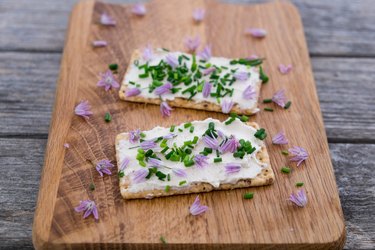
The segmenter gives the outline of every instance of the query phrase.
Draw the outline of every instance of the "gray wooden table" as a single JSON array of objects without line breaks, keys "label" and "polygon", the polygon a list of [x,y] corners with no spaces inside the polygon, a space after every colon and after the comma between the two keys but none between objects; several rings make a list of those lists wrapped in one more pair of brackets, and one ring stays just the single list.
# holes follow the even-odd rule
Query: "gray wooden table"
[{"label": "gray wooden table", "polygon": [[[295,0],[294,2],[300,11],[304,24],[316,82],[341,200],[347,227],[347,249],[375,249],[375,82],[375,5],[373,0]],[[78,0],[0,0],[0,164],[1,168],[0,181],[0,249],[17,248],[32,248],[31,231],[40,177],[54,97],[55,87],[69,14],[73,4]],[[233,2],[255,2],[237,0]]]}]

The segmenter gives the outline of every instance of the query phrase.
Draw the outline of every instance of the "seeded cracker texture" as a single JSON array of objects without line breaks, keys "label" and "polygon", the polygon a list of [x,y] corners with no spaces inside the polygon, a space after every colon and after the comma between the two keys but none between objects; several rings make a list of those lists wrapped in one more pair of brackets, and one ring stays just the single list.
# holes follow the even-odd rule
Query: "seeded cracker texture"
[{"label": "seeded cracker texture", "polygon": [[[273,183],[275,179],[275,176],[270,164],[269,156],[267,150],[268,149],[264,146],[257,152],[256,156],[259,161],[267,164],[267,167],[263,168],[259,174],[255,178],[241,179],[237,183],[233,184],[229,183],[225,183],[221,184],[218,188],[213,187],[211,184],[202,182],[192,183],[183,187],[173,188],[172,186],[168,192],[159,189],[143,191],[134,193],[128,191],[128,187],[130,183],[130,179],[129,176],[124,176],[119,179],[120,190],[121,194],[124,199],[133,199],[144,198],[148,199],[156,197],[169,196],[183,194],[209,192],[213,190],[228,190],[232,189],[268,185]],[[121,133],[116,136],[116,150],[117,166],[120,166],[120,159],[119,144],[121,140],[129,140],[129,133]],[[246,124],[255,128],[255,129],[259,129],[258,123],[253,122],[247,122]]]},{"label": "seeded cracker texture", "polygon": [[[179,97],[175,97],[174,100],[167,100],[168,104],[172,107],[178,107],[196,109],[209,111],[222,112],[222,108],[221,108],[220,104],[204,101],[198,102],[194,100],[189,100],[186,98]],[[160,104],[161,102],[160,98],[148,98],[141,95],[129,97],[126,97],[125,94],[129,86],[129,84],[123,79],[119,93],[120,99],[127,101],[134,102],[156,104]],[[241,109],[234,99],[234,104],[231,112],[239,114],[251,115],[257,113],[259,110],[257,106],[257,101],[251,108],[245,109]],[[139,50],[135,50],[131,56],[130,63],[132,63],[136,60],[141,59],[141,54]],[[261,80],[259,79],[255,86],[256,94],[256,101],[259,97],[261,84]],[[125,75],[128,74],[128,70],[130,70],[129,66]],[[258,66],[253,68],[259,70]],[[154,53],[159,53],[155,51]]]}]

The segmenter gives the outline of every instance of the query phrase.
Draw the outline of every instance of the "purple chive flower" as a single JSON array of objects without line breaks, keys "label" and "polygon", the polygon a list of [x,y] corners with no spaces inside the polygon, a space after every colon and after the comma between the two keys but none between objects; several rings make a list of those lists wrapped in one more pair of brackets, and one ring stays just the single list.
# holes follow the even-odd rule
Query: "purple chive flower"
[{"label": "purple chive flower", "polygon": [[166,134],[168,135],[163,136],[163,139],[169,140],[173,138],[174,136],[175,138],[175,134],[171,133]]},{"label": "purple chive flower", "polygon": [[203,97],[207,98],[210,94],[211,93],[212,85],[211,83],[207,82],[205,82],[203,88],[202,93]]},{"label": "purple chive flower", "polygon": [[173,169],[172,171],[176,176],[183,177],[187,177],[187,174],[185,170],[181,169]]},{"label": "purple chive flower", "polygon": [[202,72],[204,76],[208,75],[214,72],[216,69],[215,67],[211,67],[209,68],[208,68],[204,70],[202,71],[204,72]]},{"label": "purple chive flower", "polygon": [[131,97],[139,95],[141,92],[142,91],[138,88],[131,88],[127,90],[125,94],[126,97]]},{"label": "purple chive flower", "polygon": [[236,151],[240,144],[239,143],[234,136],[231,136],[228,140],[219,147],[219,151],[222,153],[230,152],[233,153]]},{"label": "purple chive flower", "polygon": [[189,210],[190,210],[190,214],[195,216],[203,213],[207,211],[208,209],[208,207],[203,205],[201,205],[200,201],[199,196],[196,196],[195,200],[191,206]]},{"label": "purple chive flower", "polygon": [[80,201],[80,205],[74,208],[76,212],[85,212],[83,216],[84,219],[88,217],[88,216],[92,214],[97,221],[99,217],[97,207],[94,201],[91,201],[90,199],[86,199],[88,200]]},{"label": "purple chive flower", "polygon": [[245,81],[249,78],[249,74],[247,72],[241,71],[236,72],[234,74],[234,78],[235,76],[236,80],[241,81]]},{"label": "purple chive flower", "polygon": [[166,59],[167,64],[171,66],[173,68],[177,67],[179,65],[178,58],[174,55],[172,54],[168,54],[165,59]]},{"label": "purple chive flower", "polygon": [[229,163],[225,165],[225,170],[226,174],[230,174],[239,172],[241,169],[241,164],[237,163]]},{"label": "purple chive flower", "polygon": [[167,102],[163,101],[160,105],[160,111],[163,117],[169,117],[171,114],[172,109],[168,104]]},{"label": "purple chive flower", "polygon": [[230,112],[234,104],[232,100],[230,99],[224,98],[226,99],[223,99],[221,104],[222,112],[226,114]]},{"label": "purple chive flower", "polygon": [[144,150],[147,150],[155,148],[157,144],[152,140],[146,140],[140,143],[140,147]]},{"label": "purple chive flower", "polygon": [[194,37],[196,38],[189,37],[185,39],[185,47],[189,50],[187,51],[194,52],[195,52],[199,46],[200,44],[200,37],[198,36]]},{"label": "purple chive flower", "polygon": [[107,91],[112,88],[116,88],[116,89],[120,87],[120,84],[116,81],[115,77],[112,72],[111,70],[108,70],[104,73],[100,73],[101,79],[98,81],[97,86],[100,87],[104,87],[105,89],[105,91]]},{"label": "purple chive flower", "polygon": [[110,170],[108,169],[114,167],[114,166],[109,160],[105,159],[102,159],[104,160],[100,160],[96,165],[96,169],[100,175],[101,176],[103,177],[104,174],[110,175],[112,174]]},{"label": "purple chive flower", "polygon": [[215,137],[211,137],[206,135],[202,137],[202,138],[204,142],[208,147],[213,149],[216,150],[219,148],[219,142]]},{"label": "purple chive flower", "polygon": [[133,143],[138,143],[139,139],[140,139],[140,135],[141,131],[138,129],[134,130],[129,132],[129,139],[130,143],[135,144]]},{"label": "purple chive flower", "polygon": [[245,33],[250,35],[256,38],[262,38],[266,36],[267,34],[266,30],[265,29],[257,28],[249,28],[245,30]]},{"label": "purple chive flower", "polygon": [[208,162],[207,161],[209,157],[208,157],[204,155],[198,154],[194,156],[194,161],[197,165],[198,168],[202,168],[206,166],[207,164],[208,166]]},{"label": "purple chive flower", "polygon": [[306,206],[308,201],[307,196],[304,190],[305,189],[300,189],[296,194],[292,193],[289,198],[288,200],[292,202],[299,207],[304,207]]},{"label": "purple chive flower", "polygon": [[253,54],[246,58],[246,59],[250,60],[254,60],[259,58],[259,56],[255,54]]},{"label": "purple chive flower", "polygon": [[257,93],[253,86],[251,85],[249,85],[243,92],[243,98],[249,100],[249,99],[253,99],[255,98]]},{"label": "purple chive flower", "polygon": [[64,145],[64,148],[68,148],[66,149],[70,148],[70,145],[68,143],[64,143],[63,147]]},{"label": "purple chive flower", "polygon": [[223,139],[225,138],[225,136],[223,132],[221,130],[217,130],[218,136]]},{"label": "purple chive flower", "polygon": [[200,22],[204,19],[205,15],[205,9],[199,8],[194,10],[193,9],[193,14],[192,14],[194,21],[198,23],[199,22]]},{"label": "purple chive flower", "polygon": [[120,165],[119,170],[120,171],[124,171],[125,169],[128,165],[130,161],[130,159],[126,157],[127,158],[124,158]]},{"label": "purple chive flower", "polygon": [[87,100],[85,101],[81,101],[75,108],[75,114],[79,116],[84,117],[86,119],[87,119],[93,114],[90,109],[91,109],[91,107],[88,102]]},{"label": "purple chive flower", "polygon": [[278,91],[273,95],[272,100],[275,103],[281,107],[284,107],[285,105],[286,100],[285,91],[286,90],[282,89]]},{"label": "purple chive flower", "polygon": [[108,45],[107,41],[101,40],[96,40],[92,42],[92,46],[95,48],[100,47],[106,47]]},{"label": "purple chive flower", "polygon": [[291,64],[287,65],[280,64],[278,68],[279,68],[280,73],[284,74],[288,74],[292,69],[292,65]]},{"label": "purple chive flower", "polygon": [[294,162],[297,162],[297,167],[304,161],[309,157],[308,153],[305,149],[301,147],[296,146],[292,148],[291,148],[288,150],[290,154],[292,154],[293,157],[290,160]]},{"label": "purple chive flower", "polygon": [[147,11],[145,5],[141,4],[135,4],[132,9],[132,13],[138,16],[143,16],[145,15]]},{"label": "purple chive flower", "polygon": [[151,167],[159,167],[164,165],[164,162],[158,159],[154,158],[150,158],[149,157],[148,162]]},{"label": "purple chive flower", "polygon": [[157,95],[161,95],[169,93],[171,93],[171,88],[172,90],[173,86],[170,82],[168,82],[163,85],[158,87],[154,90],[154,93]]},{"label": "purple chive flower", "polygon": [[285,133],[282,131],[278,133],[272,138],[272,143],[275,144],[288,144],[288,139],[286,137]]},{"label": "purple chive flower", "polygon": [[145,178],[149,173],[149,172],[147,168],[142,168],[137,170],[133,173],[132,180],[133,182],[138,183],[145,181],[147,179]]},{"label": "purple chive flower", "polygon": [[212,54],[211,49],[211,45],[206,45],[203,49],[203,50],[198,53],[199,57],[204,60],[207,61],[211,58]]},{"label": "purple chive flower", "polygon": [[150,61],[152,59],[153,55],[153,49],[151,45],[150,44],[146,46],[143,50],[142,56],[145,61]]},{"label": "purple chive flower", "polygon": [[116,21],[110,16],[106,13],[102,13],[100,19],[100,24],[106,26],[114,26],[116,25]]}]

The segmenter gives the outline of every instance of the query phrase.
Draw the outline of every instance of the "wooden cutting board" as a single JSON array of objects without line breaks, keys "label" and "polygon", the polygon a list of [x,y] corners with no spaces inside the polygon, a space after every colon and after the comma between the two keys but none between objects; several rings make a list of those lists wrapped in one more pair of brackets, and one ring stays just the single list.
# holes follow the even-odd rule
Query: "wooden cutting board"
[{"label": "wooden cutting board", "polygon": [[[210,248],[233,249],[266,248],[273,247],[295,249],[341,248],[345,240],[345,227],[337,189],[302,25],[297,9],[290,3],[280,1],[258,5],[235,5],[220,3],[213,0],[152,0],[147,6],[148,14],[142,18],[131,15],[131,6],[112,5],[87,1],[77,4],[72,13],[63,56],[46,154],[33,230],[33,242],[37,249],[82,248],[113,248],[156,249],[166,247],[160,240],[161,235],[165,238],[169,248],[184,249],[206,249]],[[170,118],[162,119],[158,106],[123,102],[119,100],[117,91],[106,92],[101,88],[96,87],[99,72],[105,71],[109,63],[119,63],[119,80],[121,80],[133,50],[150,43],[155,47],[164,47],[173,50],[184,50],[183,41],[185,37],[199,35],[204,43],[211,43],[214,56],[234,57],[245,57],[255,53],[266,58],[264,66],[270,77],[270,82],[262,86],[261,99],[270,98],[275,91],[284,88],[293,105],[287,110],[273,106],[274,112],[261,112],[251,118],[265,128],[269,135],[266,141],[277,180],[272,186],[205,193],[200,195],[202,202],[209,206],[209,211],[199,217],[190,216],[188,209],[196,195],[186,195],[148,200],[137,200],[125,201],[120,197],[117,175],[101,178],[87,160],[96,161],[107,158],[115,162],[115,151],[114,142],[116,134],[138,128],[145,130],[158,125],[165,126],[208,117],[224,119],[228,116],[218,113],[175,108]],[[299,169],[280,152],[294,145],[305,147],[311,155]],[[82,220],[82,215],[73,211],[80,201],[88,198],[94,199],[98,205],[100,219],[96,223],[92,216]],[[296,189],[295,182],[304,182],[309,201],[306,208],[298,208],[287,201],[289,194]],[[74,108],[80,100],[88,100],[92,106],[94,114],[88,121],[74,115]],[[265,39],[255,39],[244,35],[245,27],[263,27],[269,32]],[[208,11],[205,20],[199,25],[194,24],[191,16],[193,8],[204,7]],[[271,136],[284,129],[290,142],[287,146],[272,145]],[[106,12],[116,19],[117,27],[104,27],[97,24],[102,12]],[[281,75],[276,68],[281,63],[294,65],[293,71],[287,75]],[[107,40],[110,45],[105,48],[93,49],[90,43],[94,40]],[[289,175],[281,173],[280,168],[289,164],[293,170]],[[255,193],[253,200],[243,200],[242,195],[249,191]],[[110,112],[114,118],[109,124],[104,121],[105,112]],[[89,186],[92,181],[96,187],[95,191],[90,191]],[[69,150],[63,147],[64,142],[70,144]]]}]

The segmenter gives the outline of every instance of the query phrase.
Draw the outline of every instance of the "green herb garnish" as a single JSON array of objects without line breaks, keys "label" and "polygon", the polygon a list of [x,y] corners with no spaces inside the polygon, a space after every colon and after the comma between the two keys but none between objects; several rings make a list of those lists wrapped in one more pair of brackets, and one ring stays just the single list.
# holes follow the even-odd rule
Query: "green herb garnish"
[{"label": "green herb garnish", "polygon": [[281,167],[281,172],[288,174],[292,171],[291,170],[289,167],[283,167],[282,169]]},{"label": "green herb garnish", "polygon": [[254,135],[255,137],[261,140],[264,140],[267,136],[266,132],[264,128],[260,128],[259,131],[258,129]]},{"label": "green herb garnish", "polygon": [[245,198],[243,199],[253,199],[254,193],[248,192],[250,193],[245,193],[243,197]]},{"label": "green herb garnish", "polygon": [[112,119],[112,117],[110,113],[108,112],[106,112],[104,118],[104,119],[106,122],[110,122]]}]

